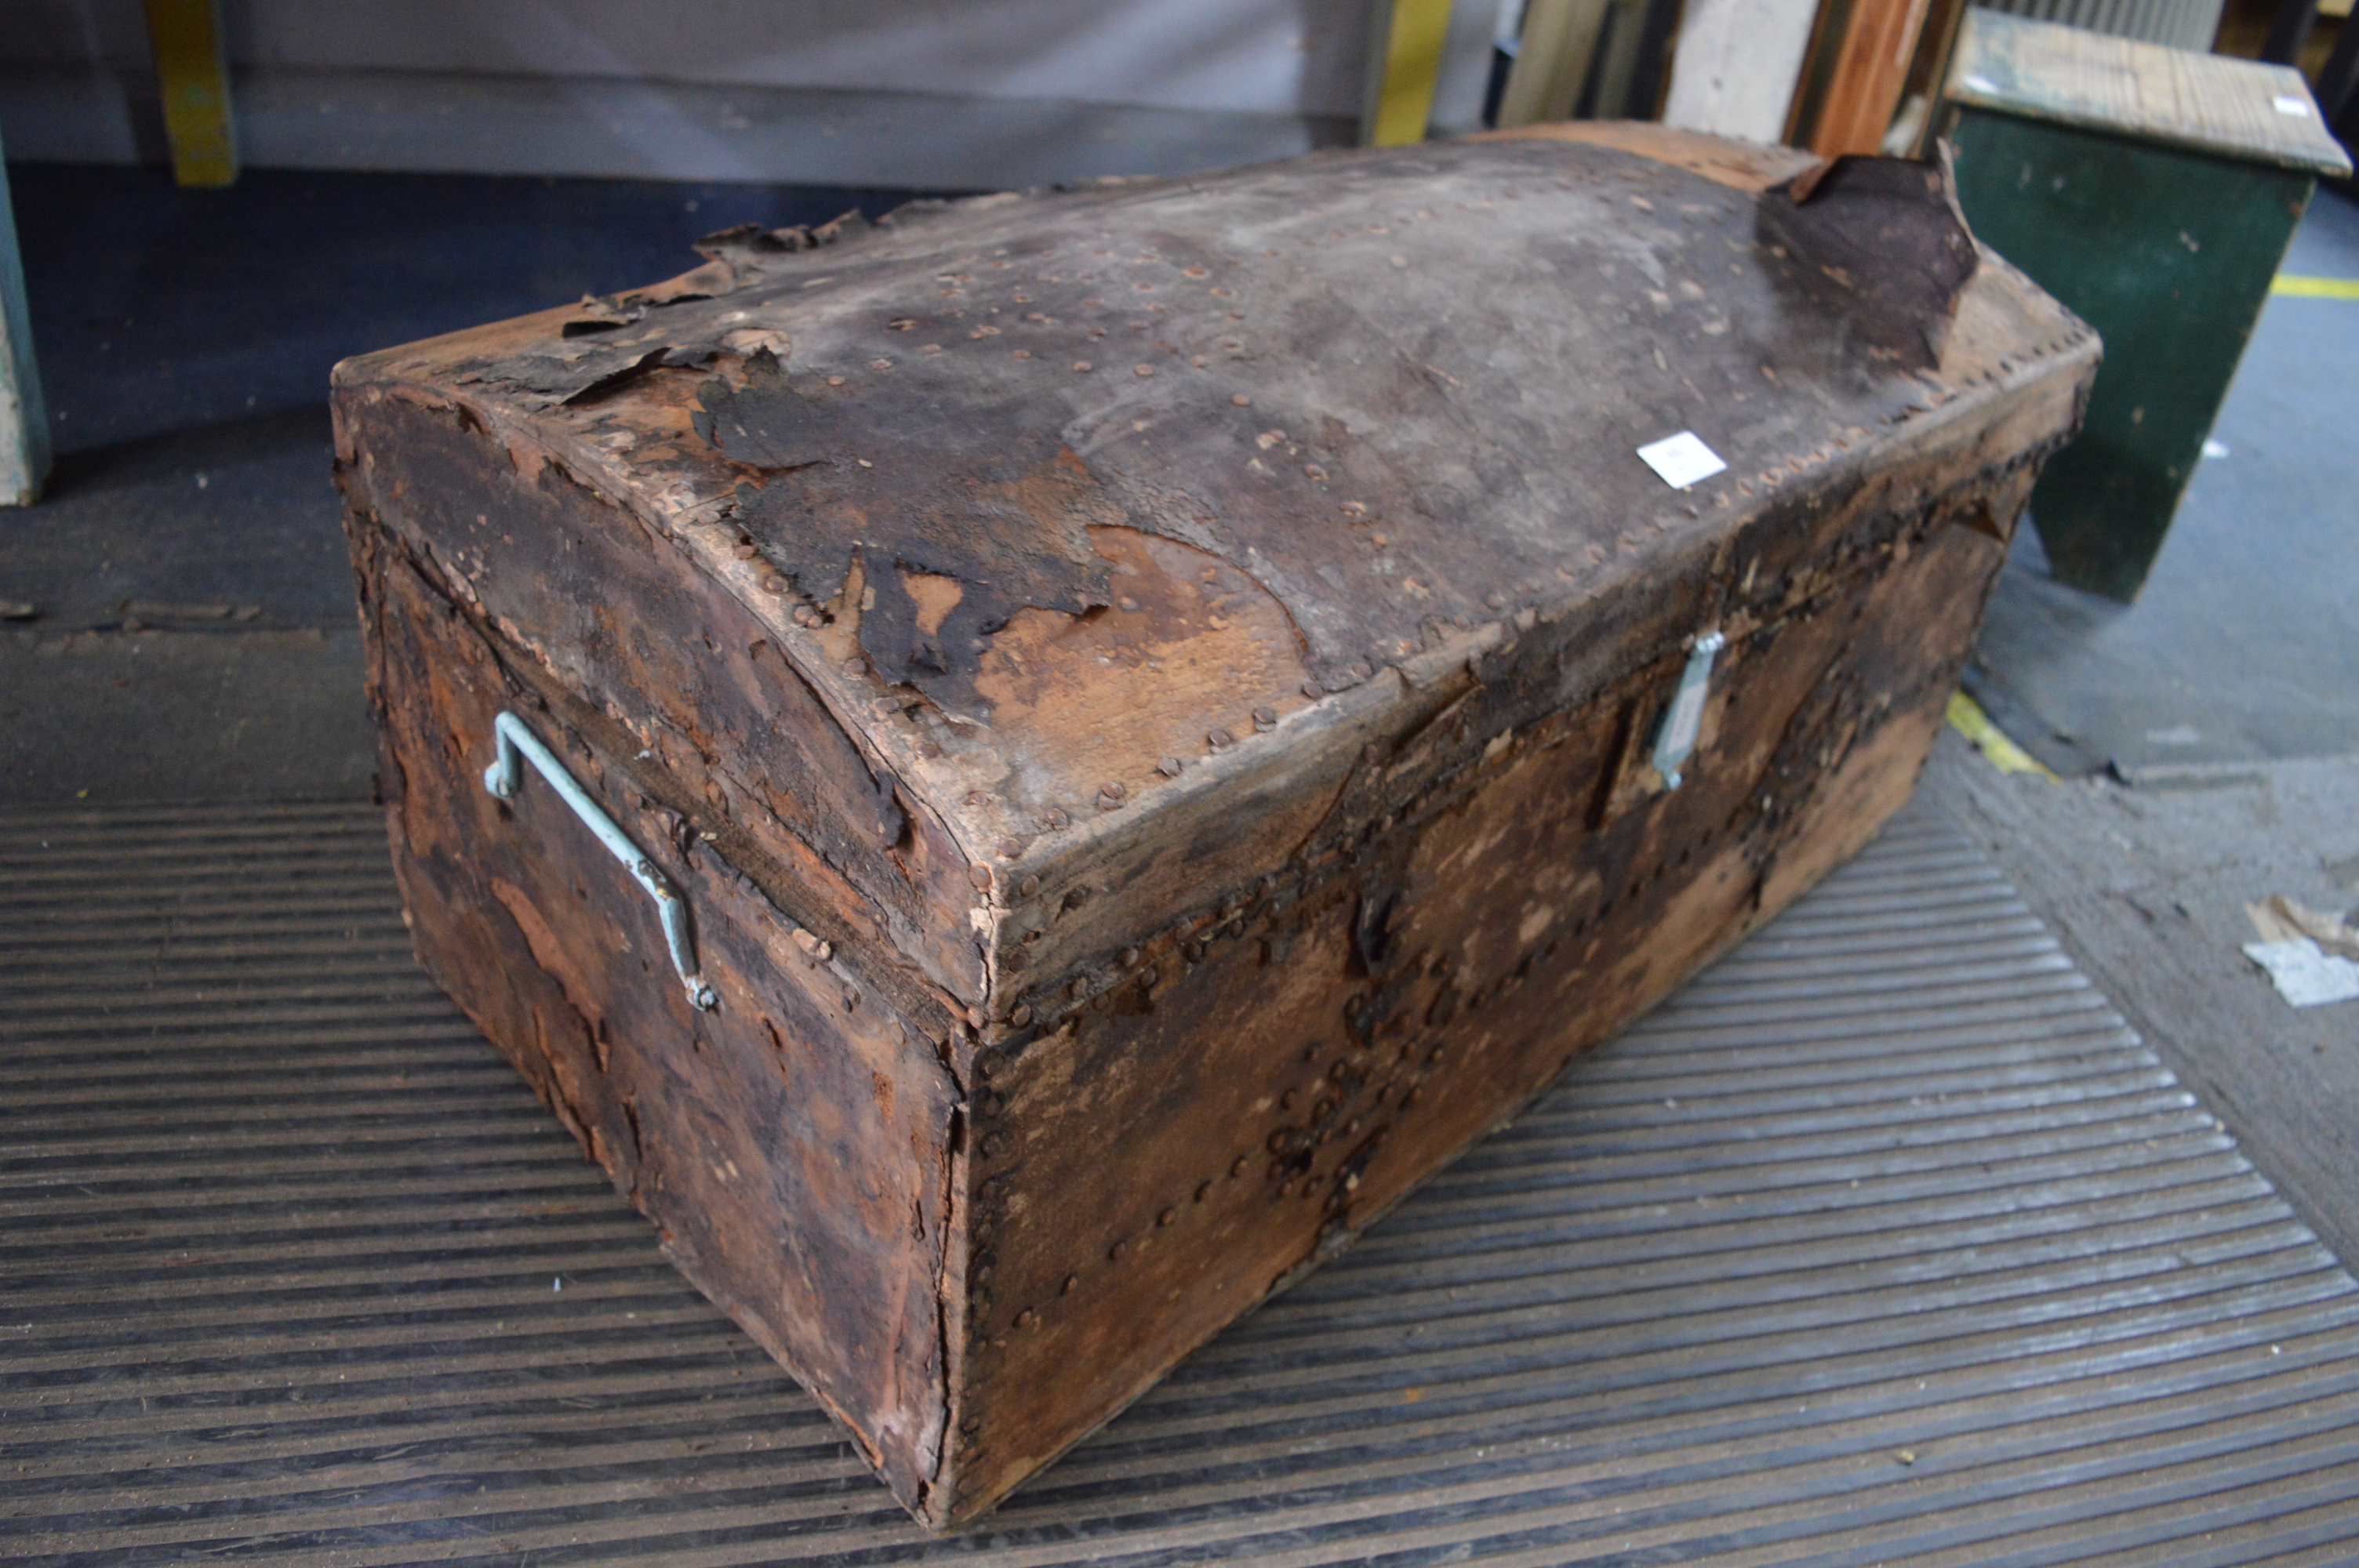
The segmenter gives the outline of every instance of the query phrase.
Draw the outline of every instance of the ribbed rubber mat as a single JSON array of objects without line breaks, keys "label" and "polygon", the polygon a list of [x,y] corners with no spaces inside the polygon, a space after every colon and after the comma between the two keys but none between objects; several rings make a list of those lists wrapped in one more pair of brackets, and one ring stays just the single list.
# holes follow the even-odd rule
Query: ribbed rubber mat
[{"label": "ribbed rubber mat", "polygon": [[2359,1552],[2359,1290],[2075,968],[1986,860],[1933,816],[1907,815],[1865,854],[1375,1227],[1356,1248],[1187,1361],[1165,1384],[965,1534],[929,1540],[907,1522],[809,1400],[662,1262],[648,1229],[412,964],[374,812],[328,807],[0,817],[0,1555],[60,1565],[219,1558],[304,1564],[885,1562],[1325,1563],[2347,1562]]}]

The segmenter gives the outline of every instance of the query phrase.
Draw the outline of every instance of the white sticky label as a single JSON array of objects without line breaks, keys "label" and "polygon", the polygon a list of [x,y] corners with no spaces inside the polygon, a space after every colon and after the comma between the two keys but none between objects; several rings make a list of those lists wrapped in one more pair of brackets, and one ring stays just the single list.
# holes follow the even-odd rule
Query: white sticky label
[{"label": "white sticky label", "polygon": [[1978,73],[1968,73],[1960,78],[1961,85],[1971,91],[1996,96],[1998,90],[1995,83],[1989,79]]},{"label": "white sticky label", "polygon": [[2287,95],[2274,95],[2272,101],[2273,106],[2278,114],[2295,117],[2308,117],[2310,111],[2309,102],[2303,98]]},{"label": "white sticky label", "polygon": [[1684,431],[1636,449],[1636,455],[1673,489],[1682,491],[1694,483],[1725,470],[1727,466],[1693,431]]}]

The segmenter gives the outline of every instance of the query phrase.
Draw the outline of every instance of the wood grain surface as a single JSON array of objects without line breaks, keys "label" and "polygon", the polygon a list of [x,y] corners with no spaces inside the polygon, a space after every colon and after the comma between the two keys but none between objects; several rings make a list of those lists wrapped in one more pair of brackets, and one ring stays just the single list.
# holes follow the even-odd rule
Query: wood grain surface
[{"label": "wood grain surface", "polygon": [[1954,103],[2094,129],[2274,166],[2336,177],[2351,172],[2351,160],[2324,126],[2306,80],[2293,68],[2186,50],[1974,8],[1964,20],[1943,92]]}]

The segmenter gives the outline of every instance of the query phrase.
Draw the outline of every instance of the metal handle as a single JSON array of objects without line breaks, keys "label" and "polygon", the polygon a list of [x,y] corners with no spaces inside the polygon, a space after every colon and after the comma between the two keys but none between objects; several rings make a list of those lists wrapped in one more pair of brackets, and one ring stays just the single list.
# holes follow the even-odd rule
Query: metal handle
[{"label": "metal handle", "polygon": [[528,758],[546,781],[657,903],[673,964],[693,1006],[709,1011],[717,1006],[717,995],[701,977],[697,965],[688,907],[683,898],[614,820],[584,792],[555,755],[511,712],[502,711],[495,719],[495,760],[484,774],[484,787],[501,800],[514,800],[523,784],[519,757]]},{"label": "metal handle", "polygon": [[1669,790],[1677,790],[1682,783],[1681,770],[1693,751],[1698,736],[1715,657],[1727,645],[1723,633],[1712,629],[1694,638],[1675,694],[1658,735],[1651,761]]}]

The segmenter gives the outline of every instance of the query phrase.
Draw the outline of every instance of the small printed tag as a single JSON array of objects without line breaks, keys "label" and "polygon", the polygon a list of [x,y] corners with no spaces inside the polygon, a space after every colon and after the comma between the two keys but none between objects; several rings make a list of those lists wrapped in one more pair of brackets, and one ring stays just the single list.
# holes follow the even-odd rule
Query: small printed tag
[{"label": "small printed tag", "polygon": [[2302,98],[2287,95],[2274,95],[2272,101],[2274,109],[2281,114],[2295,117],[2306,118],[2310,114],[2309,103]]},{"label": "small printed tag", "polygon": [[1668,484],[1676,490],[1683,490],[1699,481],[1725,470],[1727,466],[1693,431],[1684,431],[1636,449],[1636,454]]}]

